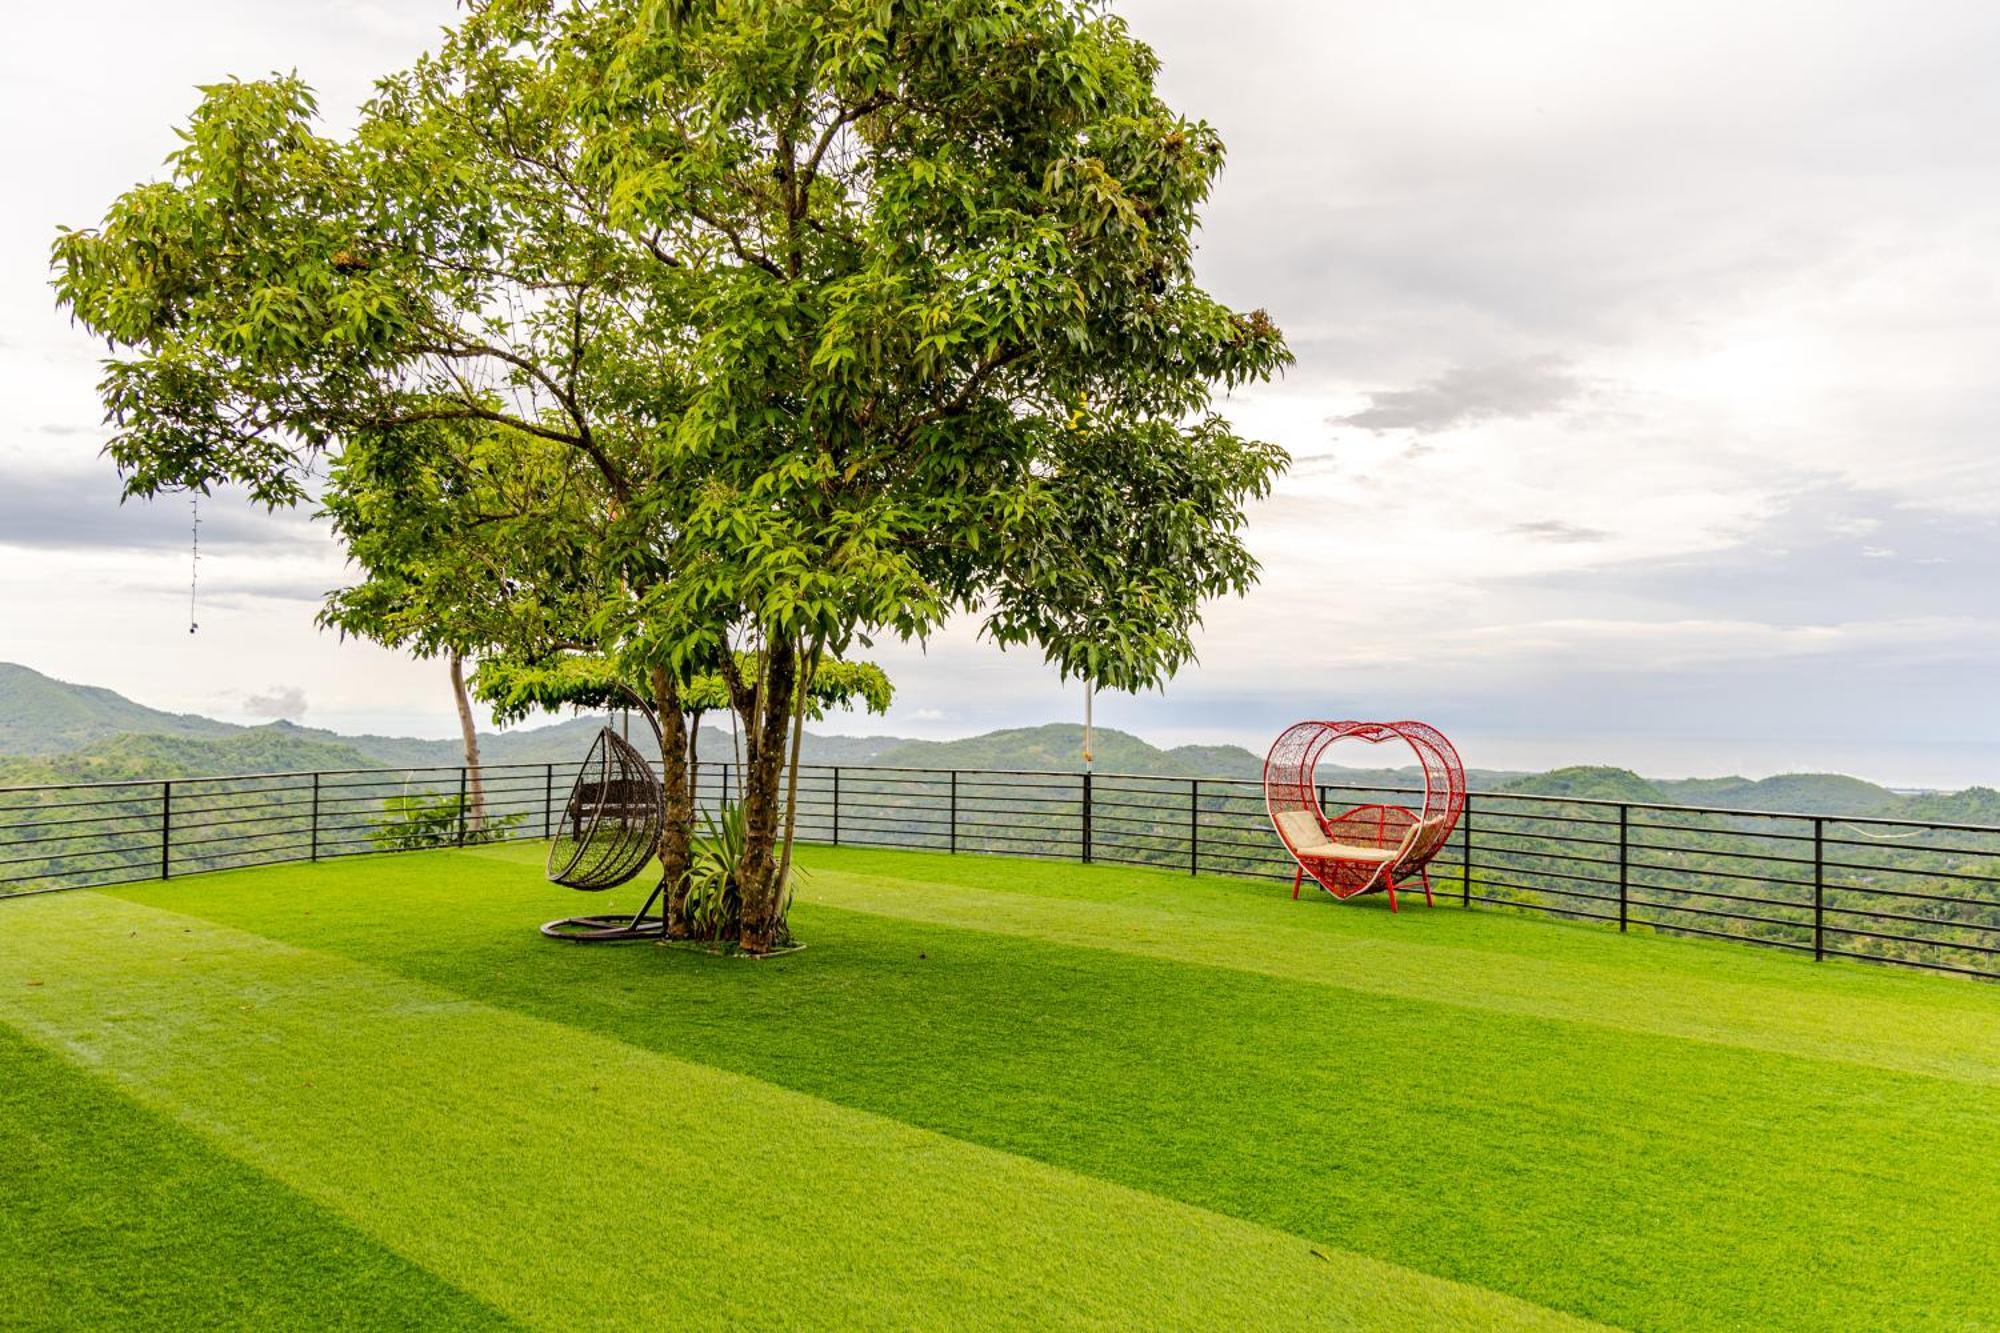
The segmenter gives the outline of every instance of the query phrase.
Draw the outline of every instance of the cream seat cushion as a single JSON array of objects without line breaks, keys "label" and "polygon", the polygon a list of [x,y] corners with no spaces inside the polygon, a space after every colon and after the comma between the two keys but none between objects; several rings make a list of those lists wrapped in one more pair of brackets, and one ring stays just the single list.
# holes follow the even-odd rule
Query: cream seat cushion
[{"label": "cream seat cushion", "polygon": [[1285,838],[1295,853],[1300,856],[1372,862],[1384,864],[1395,861],[1401,854],[1408,841],[1391,848],[1377,848],[1338,842],[1328,838],[1315,815],[1309,810],[1299,809],[1280,813],[1275,818]]}]

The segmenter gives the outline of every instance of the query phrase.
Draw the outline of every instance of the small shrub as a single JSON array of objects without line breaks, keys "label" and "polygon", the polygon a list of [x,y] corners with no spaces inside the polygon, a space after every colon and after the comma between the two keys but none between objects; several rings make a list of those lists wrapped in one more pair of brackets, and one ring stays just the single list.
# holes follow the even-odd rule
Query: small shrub
[{"label": "small shrub", "polygon": [[[407,851],[458,845],[463,802],[455,793],[431,798],[416,794],[403,794],[384,799],[381,823],[370,833],[370,842],[383,851]],[[466,830],[465,844],[501,841],[523,822],[524,815],[519,812],[502,816],[488,815],[479,828]]]}]

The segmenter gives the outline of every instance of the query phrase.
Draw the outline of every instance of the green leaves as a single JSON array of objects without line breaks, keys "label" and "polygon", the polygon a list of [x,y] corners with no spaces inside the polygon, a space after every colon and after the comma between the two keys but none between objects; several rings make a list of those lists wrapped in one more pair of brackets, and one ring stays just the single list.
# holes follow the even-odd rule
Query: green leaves
[{"label": "green leaves", "polygon": [[1211,415],[1191,426],[1093,411],[1050,433],[1054,470],[1015,498],[1003,510],[1004,538],[1014,556],[995,585],[984,630],[1001,646],[1038,645],[1061,673],[1125,691],[1157,686],[1192,657],[1192,638],[1202,602],[1214,596],[1248,590],[1257,566],[1240,539],[1242,500],[1264,495],[1287,461],[1283,450],[1238,438],[1221,418]]},{"label": "green leaves", "polygon": [[[650,691],[643,674],[604,654],[570,653],[535,662],[498,656],[482,662],[471,683],[472,694],[492,706],[496,721],[518,721],[541,711],[614,709],[649,700]],[[869,662],[835,660],[823,662],[806,685],[808,717],[819,718],[829,709],[861,706],[876,714],[887,712],[894,689],[881,667]],[[680,687],[682,707],[692,713],[730,708],[728,686],[719,671],[695,676]],[[755,679],[758,666],[752,654],[736,654],[737,671],[742,678]]]},{"label": "green leaves", "polygon": [[329,595],[320,623],[426,655],[448,651],[481,656],[502,651],[546,657],[578,638],[608,580],[598,561],[604,495],[587,461],[570,448],[493,423],[452,419],[446,418],[354,433],[329,473],[324,508],[364,581]]}]

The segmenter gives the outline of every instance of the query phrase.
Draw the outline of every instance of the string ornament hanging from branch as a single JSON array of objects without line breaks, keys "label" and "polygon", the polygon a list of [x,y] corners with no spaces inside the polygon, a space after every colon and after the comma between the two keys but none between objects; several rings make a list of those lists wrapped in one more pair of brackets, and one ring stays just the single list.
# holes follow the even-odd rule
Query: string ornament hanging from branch
[{"label": "string ornament hanging from branch", "polygon": [[200,556],[199,547],[199,533],[200,521],[198,499],[191,495],[191,552],[189,618],[189,634],[194,634],[198,631],[197,606],[198,572]]}]

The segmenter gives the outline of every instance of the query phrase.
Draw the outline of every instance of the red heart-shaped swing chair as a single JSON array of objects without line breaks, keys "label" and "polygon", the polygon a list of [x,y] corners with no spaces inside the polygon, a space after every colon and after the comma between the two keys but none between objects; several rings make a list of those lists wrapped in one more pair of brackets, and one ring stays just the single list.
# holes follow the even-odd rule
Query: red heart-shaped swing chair
[{"label": "red heart-shaped swing chair", "polygon": [[[1307,874],[1338,900],[1377,890],[1386,891],[1393,912],[1399,883],[1419,877],[1428,903],[1433,902],[1427,865],[1445,845],[1465,808],[1464,768],[1455,749],[1438,730],[1419,722],[1303,721],[1278,736],[1267,756],[1264,772],[1266,803],[1274,828],[1298,865],[1293,894],[1295,900]],[[1423,775],[1422,803],[1419,807],[1382,803],[1355,805],[1330,816],[1322,806],[1314,769],[1322,756],[1335,742],[1350,739],[1375,744],[1400,739],[1414,752]]]}]

